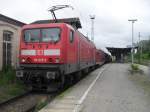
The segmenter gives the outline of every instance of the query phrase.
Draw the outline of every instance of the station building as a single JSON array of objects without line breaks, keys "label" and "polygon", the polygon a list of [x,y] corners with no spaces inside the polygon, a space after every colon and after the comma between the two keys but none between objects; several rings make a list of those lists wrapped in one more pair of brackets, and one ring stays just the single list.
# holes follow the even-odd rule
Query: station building
[{"label": "station building", "polygon": [[18,58],[16,57],[18,57],[19,41],[20,31],[22,26],[26,24],[19,21],[3,15],[1,13],[0,16],[0,69],[1,71],[3,67],[7,66],[11,66],[15,68],[17,65]]}]

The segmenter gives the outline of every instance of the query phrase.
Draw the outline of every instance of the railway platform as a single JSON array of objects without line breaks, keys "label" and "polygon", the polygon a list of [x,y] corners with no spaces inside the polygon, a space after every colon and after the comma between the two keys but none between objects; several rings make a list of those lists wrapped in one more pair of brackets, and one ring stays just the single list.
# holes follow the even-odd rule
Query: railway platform
[{"label": "railway platform", "polygon": [[130,80],[129,81],[128,74],[129,64],[107,64],[94,71],[78,83],[57,97],[49,104],[41,110],[39,111],[42,112],[149,112],[150,108],[149,106],[150,102],[147,97],[142,88],[140,88]]}]

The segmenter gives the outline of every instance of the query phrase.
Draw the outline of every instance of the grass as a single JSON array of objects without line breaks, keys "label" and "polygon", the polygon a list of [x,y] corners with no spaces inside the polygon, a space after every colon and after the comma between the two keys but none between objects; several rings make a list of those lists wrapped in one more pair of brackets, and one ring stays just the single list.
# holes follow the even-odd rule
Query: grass
[{"label": "grass", "polygon": [[132,75],[136,73],[143,74],[145,72],[141,69],[140,68],[138,64],[131,64],[130,67],[129,71]]},{"label": "grass", "polygon": [[[135,54],[134,55],[134,63],[135,63],[148,66],[150,63],[150,52],[143,52],[142,55],[138,52]],[[131,62],[131,54],[129,53],[127,56],[127,60],[126,58],[125,62]]]},{"label": "grass", "polygon": [[41,101],[36,105],[35,110],[34,112],[38,112],[40,110],[48,104],[48,101],[44,100],[45,101]]},{"label": "grass", "polygon": [[15,74],[15,70],[11,69],[9,69],[6,71],[4,70],[0,72],[0,86],[11,84],[15,82],[16,80]]},{"label": "grass", "polygon": [[135,64],[131,64],[131,69],[136,71],[139,70],[139,65]]},{"label": "grass", "polygon": [[16,96],[25,92],[26,90],[25,86],[20,82],[16,80],[15,74],[15,70],[10,67],[8,67],[6,68],[1,71],[0,72],[0,102],[4,101]]}]

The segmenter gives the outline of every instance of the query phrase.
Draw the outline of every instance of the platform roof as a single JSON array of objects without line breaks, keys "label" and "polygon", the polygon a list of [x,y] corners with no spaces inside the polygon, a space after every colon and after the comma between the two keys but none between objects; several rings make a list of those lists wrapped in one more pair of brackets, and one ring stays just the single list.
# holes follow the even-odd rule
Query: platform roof
[{"label": "platform roof", "polygon": [[[81,23],[79,18],[65,18],[61,19],[57,19],[57,23],[66,23],[71,25],[77,29],[80,28],[82,28]],[[36,21],[30,24],[44,24],[51,23],[55,23],[55,20],[40,20]]]},{"label": "platform roof", "polygon": [[122,53],[126,53],[124,54],[131,52],[131,48],[132,50],[131,46],[130,48],[117,48],[111,47],[107,47],[108,51],[112,53],[110,54]]}]

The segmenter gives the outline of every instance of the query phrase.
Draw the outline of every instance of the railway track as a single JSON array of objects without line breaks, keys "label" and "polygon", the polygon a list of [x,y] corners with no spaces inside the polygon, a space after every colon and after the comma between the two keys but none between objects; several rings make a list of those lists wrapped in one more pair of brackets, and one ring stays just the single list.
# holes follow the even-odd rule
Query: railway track
[{"label": "railway track", "polygon": [[0,112],[33,112],[38,103],[42,100],[49,101],[52,99],[53,99],[53,97],[57,94],[51,94],[35,93],[30,91],[28,92],[27,92],[19,96],[17,96],[11,99],[0,103]]},{"label": "railway track", "polygon": [[6,101],[0,103],[0,112],[33,112],[35,111],[37,106],[39,103],[40,102],[44,100],[44,101],[48,103],[52,101],[55,97],[56,96],[60,94],[68,88],[71,86],[67,86],[69,87],[65,87],[63,90],[55,92],[51,92],[47,93],[43,92],[35,92],[29,91],[21,95],[15,97]]},{"label": "railway track", "polygon": [[1,102],[0,103],[0,107],[5,106],[3,105],[7,105],[15,101],[16,100],[17,100],[24,97],[25,96],[29,95],[31,92],[32,91],[28,91],[22,94],[17,96],[5,101]]},{"label": "railway track", "polygon": [[[51,102],[55,97],[56,96],[60,94],[65,91],[65,90],[78,82],[80,80],[76,81],[72,84],[71,85],[67,85],[63,90],[56,92],[45,93],[41,92],[35,92],[29,91],[19,96],[17,96],[11,99],[0,103],[0,112],[34,112],[35,108],[36,108],[38,103],[43,100],[45,100],[47,102]],[[85,76],[80,79],[81,81]]]}]

